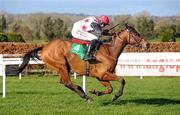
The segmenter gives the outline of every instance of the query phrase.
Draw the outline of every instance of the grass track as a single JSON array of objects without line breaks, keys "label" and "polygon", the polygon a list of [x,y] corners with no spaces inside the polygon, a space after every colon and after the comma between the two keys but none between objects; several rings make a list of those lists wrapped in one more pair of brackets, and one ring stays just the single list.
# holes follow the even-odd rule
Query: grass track
[{"label": "grass track", "polygon": [[[179,91],[180,83],[180,77],[169,78],[155,77],[145,77],[142,81],[138,78],[134,77],[125,77],[126,83],[124,94],[120,99],[115,102],[111,103],[112,94],[99,97],[93,95],[88,93],[92,98],[93,96],[94,101],[90,103],[85,102],[74,93],[63,86],[58,84],[58,77],[45,77],[30,76],[24,77],[20,80],[16,77],[7,77],[7,98],[0,98],[0,115],[165,115],[180,115],[180,89]],[[105,89],[101,85],[96,79],[88,78],[87,81],[87,89],[89,90],[95,88],[100,90]],[[113,95],[117,91],[118,87],[118,82],[112,82],[114,89]],[[80,85],[82,84],[82,79],[78,78],[77,80],[71,79],[76,83]],[[2,87],[1,85],[0,93],[2,96]],[[0,81],[2,85],[2,78],[0,78]]]}]

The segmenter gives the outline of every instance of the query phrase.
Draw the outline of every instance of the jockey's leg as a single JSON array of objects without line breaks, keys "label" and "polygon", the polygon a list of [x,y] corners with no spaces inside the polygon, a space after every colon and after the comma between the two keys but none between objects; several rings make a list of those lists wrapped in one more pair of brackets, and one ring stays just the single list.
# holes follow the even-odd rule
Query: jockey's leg
[{"label": "jockey's leg", "polygon": [[94,57],[92,55],[94,54],[92,54],[94,50],[97,50],[101,43],[101,41],[97,39],[95,39],[91,41],[87,49],[84,59],[86,61],[90,60]]}]

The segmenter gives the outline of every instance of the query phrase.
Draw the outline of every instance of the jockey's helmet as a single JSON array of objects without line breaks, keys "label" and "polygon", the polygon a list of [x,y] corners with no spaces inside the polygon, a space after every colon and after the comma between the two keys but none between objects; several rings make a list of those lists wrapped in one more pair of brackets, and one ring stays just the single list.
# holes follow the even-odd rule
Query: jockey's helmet
[{"label": "jockey's helmet", "polygon": [[106,25],[109,25],[109,20],[108,16],[102,15],[103,16],[99,16],[98,19],[98,20]]}]

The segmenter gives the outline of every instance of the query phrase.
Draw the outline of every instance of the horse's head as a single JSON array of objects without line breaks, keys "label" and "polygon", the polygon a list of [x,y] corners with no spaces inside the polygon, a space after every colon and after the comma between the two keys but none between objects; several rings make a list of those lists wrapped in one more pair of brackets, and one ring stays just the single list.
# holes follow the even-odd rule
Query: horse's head
[{"label": "horse's head", "polygon": [[145,50],[148,49],[149,45],[149,44],[145,37],[141,36],[133,27],[126,24],[125,25],[126,28],[121,32],[117,35],[116,36],[120,39],[127,42],[125,43],[127,44],[134,45],[141,48]]}]

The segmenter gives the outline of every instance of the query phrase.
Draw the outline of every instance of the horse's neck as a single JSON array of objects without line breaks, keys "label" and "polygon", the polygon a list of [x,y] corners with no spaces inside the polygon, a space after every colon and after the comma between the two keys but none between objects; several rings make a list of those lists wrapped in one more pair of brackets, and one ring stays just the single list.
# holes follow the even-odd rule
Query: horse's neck
[{"label": "horse's neck", "polygon": [[115,59],[117,59],[120,55],[124,49],[126,45],[126,41],[122,40],[124,39],[122,38],[123,39],[115,38],[115,40],[111,42],[111,44],[109,48],[110,54],[110,56],[114,58]]}]

